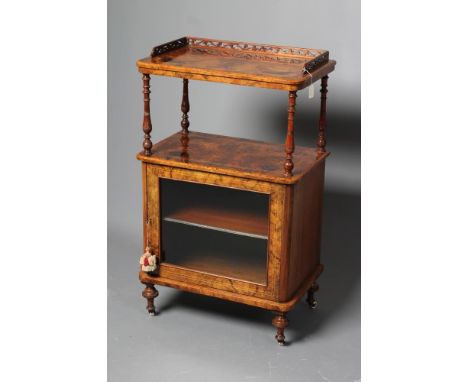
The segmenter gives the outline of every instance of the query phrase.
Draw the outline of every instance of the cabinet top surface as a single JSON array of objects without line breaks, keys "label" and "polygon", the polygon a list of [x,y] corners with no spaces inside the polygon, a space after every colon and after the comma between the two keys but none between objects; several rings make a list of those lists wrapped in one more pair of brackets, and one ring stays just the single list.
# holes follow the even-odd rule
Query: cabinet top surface
[{"label": "cabinet top surface", "polygon": [[301,177],[326,157],[328,153],[319,153],[316,148],[297,146],[294,155],[294,168],[292,177],[284,176],[283,164],[284,160],[284,145],[203,133],[192,131],[189,134],[189,140],[186,148],[183,147],[180,140],[182,134],[176,133],[152,146],[152,156],[147,156],[141,153],[136,157],[143,162],[229,175],[261,180],[275,183],[290,184],[296,183]]},{"label": "cabinet top surface", "polygon": [[314,49],[220,40],[192,37],[182,37],[182,38],[154,47],[150,56],[137,61],[137,66],[140,72],[144,73],[196,79],[286,90],[298,90],[303,88],[334,70],[335,62],[330,60],[328,51],[320,49]]}]

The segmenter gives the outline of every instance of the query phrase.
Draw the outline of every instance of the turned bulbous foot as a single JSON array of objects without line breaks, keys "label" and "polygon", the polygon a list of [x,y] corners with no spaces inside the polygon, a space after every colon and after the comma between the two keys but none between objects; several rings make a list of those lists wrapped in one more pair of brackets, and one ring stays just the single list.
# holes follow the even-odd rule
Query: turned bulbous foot
[{"label": "turned bulbous foot", "polygon": [[285,343],[284,328],[288,326],[289,322],[287,318],[286,317],[286,313],[280,312],[276,312],[276,314],[272,321],[273,326],[277,329],[277,334],[276,332],[275,339],[277,340],[278,344],[282,346],[286,344]]},{"label": "turned bulbous foot", "polygon": [[142,296],[147,299],[147,306],[146,308],[148,312],[151,316],[155,316],[156,314],[154,303],[154,300],[159,294],[154,285],[150,284],[146,284],[145,283],[146,287],[142,293]]},{"label": "turned bulbous foot", "polygon": [[317,301],[314,296],[315,292],[316,292],[320,289],[319,288],[318,284],[313,284],[311,288],[308,291],[306,300],[310,309],[314,309],[316,308],[318,304]]}]

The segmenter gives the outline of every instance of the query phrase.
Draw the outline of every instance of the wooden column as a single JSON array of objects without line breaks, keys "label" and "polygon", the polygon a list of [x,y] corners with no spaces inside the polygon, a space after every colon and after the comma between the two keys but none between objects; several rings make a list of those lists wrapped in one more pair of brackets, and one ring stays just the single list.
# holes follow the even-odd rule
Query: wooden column
[{"label": "wooden column", "polygon": [[182,130],[182,135],[187,135],[188,133],[188,128],[190,124],[188,118],[188,113],[190,110],[189,98],[188,93],[188,79],[183,79],[183,93],[181,106],[182,116],[181,126]]},{"label": "wooden column", "polygon": [[188,117],[188,113],[190,110],[189,98],[188,93],[188,79],[183,79],[183,91],[181,107],[182,114],[181,127],[181,134],[180,141],[182,146],[182,150],[181,155],[184,161],[188,161],[189,153],[188,155],[189,132],[188,128],[190,124]]},{"label": "wooden column", "polygon": [[284,164],[285,176],[292,176],[292,172],[294,165],[292,160],[292,156],[295,148],[294,139],[294,119],[296,100],[297,95],[295,91],[289,91],[288,121],[288,127],[285,145],[286,158]]},{"label": "wooden column", "polygon": [[144,112],[143,127],[144,136],[143,147],[145,155],[150,156],[152,147],[151,136],[152,127],[150,111],[150,74],[143,74],[143,83],[144,105]]},{"label": "wooden column", "polygon": [[321,80],[321,88],[320,92],[321,94],[321,106],[320,110],[319,129],[319,133],[317,141],[317,145],[319,153],[326,153],[325,145],[326,147],[326,137],[325,133],[326,125],[326,110],[327,92],[328,92],[327,88],[328,76],[324,76]]}]

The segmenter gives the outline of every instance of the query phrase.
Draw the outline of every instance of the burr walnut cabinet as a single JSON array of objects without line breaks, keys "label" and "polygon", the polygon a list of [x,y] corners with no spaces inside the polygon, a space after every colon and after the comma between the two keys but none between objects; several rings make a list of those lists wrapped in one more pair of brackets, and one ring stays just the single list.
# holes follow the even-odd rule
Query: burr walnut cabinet
[{"label": "burr walnut cabinet", "polygon": [[[334,70],[335,64],[324,50],[218,40],[193,37],[185,37],[153,48],[150,56],[136,62],[138,69],[143,75],[144,115],[143,122],[143,150],[136,156],[142,163],[144,244],[156,258],[157,268],[153,273],[140,270],[139,279],[146,286],[143,292],[149,314],[155,314],[154,300],[158,295],[156,284],[272,310],[277,343],[285,344],[284,328],[288,325],[287,314],[304,295],[311,308],[316,306],[314,294],[318,289],[317,280],[323,269],[320,259],[321,220],[325,162],[327,156],[325,132],[327,87],[328,74]],[[210,134],[189,130],[189,80],[199,80],[275,89],[287,92],[288,117],[285,121],[285,145]],[[150,75],[182,77],[181,130],[155,144],[151,140],[152,125],[150,111]],[[321,83],[320,112],[315,147],[294,147],[294,121],[296,93],[319,79]]]}]

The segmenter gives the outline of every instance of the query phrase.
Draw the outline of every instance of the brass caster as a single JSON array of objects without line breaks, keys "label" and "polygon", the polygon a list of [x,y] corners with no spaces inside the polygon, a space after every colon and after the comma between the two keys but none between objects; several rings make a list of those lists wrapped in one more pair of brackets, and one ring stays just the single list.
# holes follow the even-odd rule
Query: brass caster
[{"label": "brass caster", "polygon": [[284,346],[285,344],[285,338],[284,334],[279,334],[275,335],[275,338],[280,346]]},{"label": "brass caster", "polygon": [[309,308],[310,309],[316,309],[318,304],[317,300],[313,299],[315,300],[313,300],[310,302],[308,302]]},{"label": "brass caster", "polygon": [[308,304],[310,309],[316,309],[318,304],[317,301],[314,296],[314,293],[318,291],[319,289],[319,288],[318,284],[315,284],[308,290],[306,300]]}]

